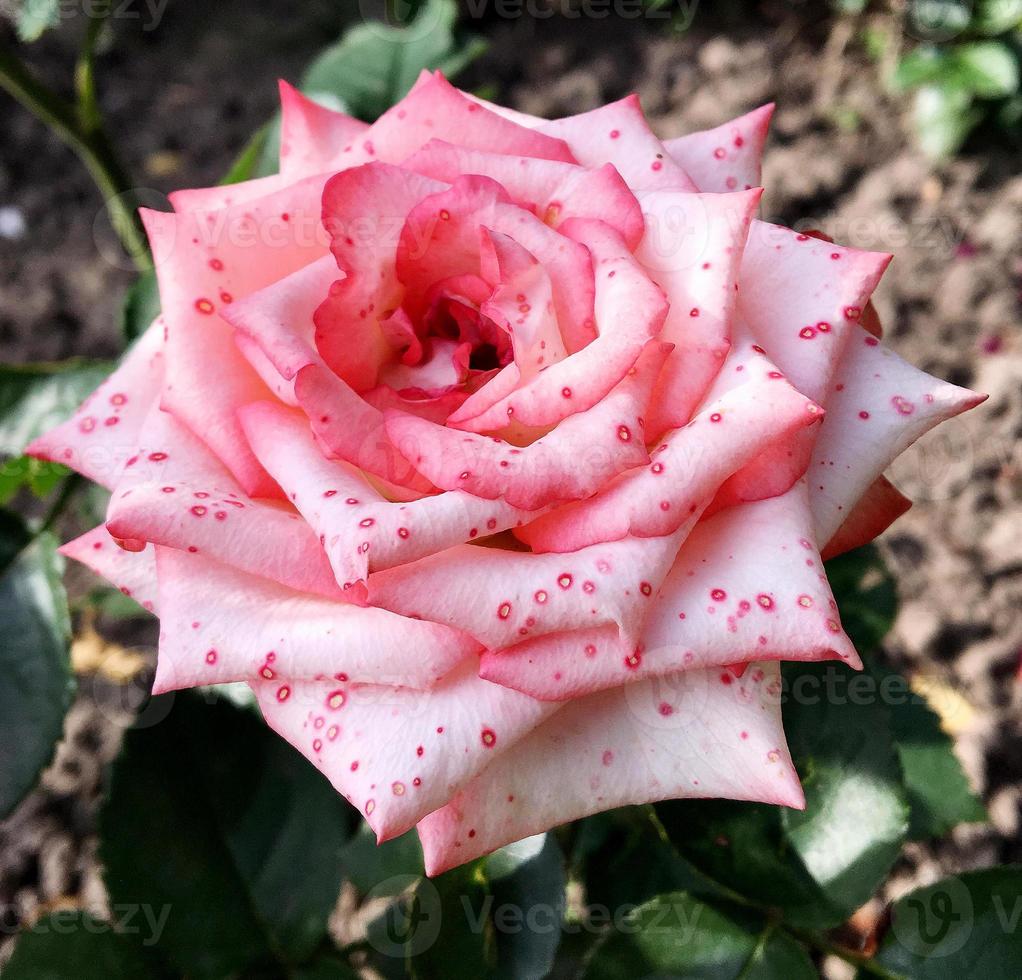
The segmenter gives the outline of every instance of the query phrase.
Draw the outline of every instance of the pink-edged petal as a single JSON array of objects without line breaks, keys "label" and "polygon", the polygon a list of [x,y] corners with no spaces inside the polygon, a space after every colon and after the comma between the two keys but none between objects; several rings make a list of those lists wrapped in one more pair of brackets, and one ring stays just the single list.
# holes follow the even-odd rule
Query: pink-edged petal
[{"label": "pink-edged petal", "polygon": [[294,379],[299,370],[309,364],[320,363],[320,358],[315,346],[314,314],[333,284],[342,276],[333,257],[327,255],[270,285],[224,307],[220,315],[237,330],[235,339],[244,354],[272,391],[289,404],[295,404]]},{"label": "pink-edged petal", "polygon": [[688,671],[583,698],[565,706],[486,769],[446,805],[419,823],[428,874],[434,875],[511,842],[605,809],[666,799],[716,797],[766,802],[799,808],[805,805],[798,778],[787,750],[780,712],[780,678],[776,664],[763,664],[723,684],[718,670]]},{"label": "pink-edged petal", "polygon": [[666,140],[664,144],[673,159],[682,166],[702,192],[723,192],[760,187],[762,156],[774,107],[772,102],[713,129],[695,132],[674,139]]},{"label": "pink-edged petal", "polygon": [[266,397],[267,389],[234,343],[234,329],[217,314],[220,308],[284,277],[323,256],[327,250],[319,220],[322,177],[305,179],[277,193],[215,212],[164,213],[144,210],[142,214],[153,250],[163,314],[169,331],[165,348],[167,379],[161,403],[214,450],[247,492],[254,496],[273,496],[279,492],[248,448],[234,413],[239,406]]},{"label": "pink-edged petal", "polygon": [[353,149],[386,161],[401,162],[432,139],[454,134],[459,145],[469,149],[572,163],[576,162],[568,147],[562,139],[525,127],[494,112],[457,90],[439,72],[422,79],[407,96],[380,117],[353,145]]},{"label": "pink-edged petal", "polygon": [[571,551],[595,542],[619,539],[627,535],[658,536],[693,526],[722,483],[733,473],[757,458],[770,443],[782,443],[796,432],[820,420],[823,412],[780,376],[770,378],[761,366],[750,363],[742,376],[746,382],[708,403],[686,427],[671,431],[653,453],[651,464],[623,474],[612,482],[603,484],[595,496],[558,508],[515,533],[537,551]]},{"label": "pink-edged petal", "polygon": [[562,227],[565,234],[584,245],[592,256],[595,287],[594,315],[598,336],[580,351],[551,365],[548,361],[532,379],[522,366],[523,385],[473,417],[474,404],[488,392],[485,387],[453,414],[448,423],[468,431],[481,432],[500,430],[510,419],[523,425],[540,427],[554,424],[569,416],[592,408],[627,374],[648,342],[659,335],[669,308],[662,292],[632,255],[619,235],[606,223],[586,219],[571,219]]},{"label": "pink-edged petal", "polygon": [[729,508],[698,524],[679,549],[678,557],[652,604],[637,645],[627,646],[605,628],[543,638],[483,655],[480,670],[482,677],[542,699],[565,700],[616,686],[679,671],[770,660],[814,661],[839,658],[861,668],[858,656],[843,630],[813,535],[807,489],[803,481],[784,495]]},{"label": "pink-edged petal", "polygon": [[498,533],[535,517],[534,512],[520,511],[500,501],[488,500],[457,491],[430,496],[406,503],[389,503],[351,466],[322,457],[303,417],[269,402],[246,406],[241,417],[250,443],[259,458],[284,489],[288,497],[319,536],[339,583],[349,586],[366,578],[366,574],[410,562],[466,541]]},{"label": "pink-edged petal", "polygon": [[159,546],[156,561],[159,583],[161,637],[154,693],[201,685],[255,679],[329,679],[335,684],[376,683],[422,690],[431,687],[463,660],[474,656],[479,647],[471,638],[443,626],[404,618],[380,609],[359,606],[302,593],[198,555]]},{"label": "pink-edged petal", "polygon": [[416,213],[422,201],[441,192],[445,185],[389,164],[373,163],[340,172],[327,181],[323,194],[323,222],[330,236],[330,248],[344,277],[338,276],[315,313],[315,340],[319,353],[336,374],[357,391],[374,386],[380,369],[393,352],[384,323],[402,303],[404,292],[399,270],[403,230],[410,214]]},{"label": "pink-edged petal", "polygon": [[267,723],[300,751],[325,774],[335,788],[362,812],[381,842],[405,832],[422,817],[446,803],[457,790],[503,754],[552,711],[553,707],[477,678],[473,663],[467,663],[427,692],[375,685],[345,685],[334,680],[306,681],[261,680],[252,684]]},{"label": "pink-edged petal", "polygon": [[938,380],[904,361],[864,330],[856,326],[848,351],[842,360],[825,419],[814,450],[808,473],[818,540],[829,541],[863,495],[893,459],[933,426],[980,404],[987,396]]},{"label": "pink-edged petal", "polygon": [[594,493],[617,474],[648,461],[642,420],[653,384],[670,346],[652,340],[631,371],[605,398],[588,411],[569,416],[545,436],[520,449],[498,439],[441,426],[411,416],[387,415],[386,428],[394,444],[421,473],[444,490],[462,490],[489,499],[501,498],[513,506],[533,510],[561,500],[576,500]]},{"label": "pink-edged petal", "polygon": [[594,170],[560,162],[472,150],[436,138],[403,162],[403,167],[448,183],[453,183],[460,175],[475,174],[490,177],[502,185],[515,203],[531,211],[556,229],[567,219],[575,217],[599,219],[614,227],[625,240],[630,250],[634,249],[642,237],[644,228],[641,209],[630,189],[616,169],[610,163]]},{"label": "pink-edged petal", "polygon": [[670,307],[661,338],[676,345],[659,381],[651,403],[648,431],[654,436],[687,423],[719,371],[729,348],[743,248],[760,195],[759,190],[729,194],[695,194],[672,191],[650,191],[640,195],[647,229],[635,256],[664,291]]},{"label": "pink-edged petal", "polygon": [[70,419],[34,440],[25,450],[28,455],[65,465],[111,490],[120,478],[125,463],[134,453],[139,431],[159,394],[164,375],[164,328],[162,318],[158,317],[126,355],[117,369],[87,398]]},{"label": "pink-edged petal", "polygon": [[681,538],[680,534],[658,538],[631,538],[586,548],[570,554],[543,555],[464,545],[422,560],[372,575],[369,580],[370,602],[404,615],[440,622],[468,632],[489,649],[502,649],[527,637],[613,623],[623,635],[635,641],[653,596],[675,558]]},{"label": "pink-edged petal", "polygon": [[321,364],[311,364],[301,369],[295,380],[296,398],[308,417],[311,428],[323,452],[330,458],[345,460],[386,482],[394,491],[393,496],[410,499],[432,490],[433,486],[400,452],[387,431],[384,413],[361,398],[339,378]]},{"label": "pink-edged petal", "polygon": [[829,559],[871,542],[911,508],[913,502],[904,495],[885,477],[881,476],[870,485],[823,549],[823,559]]},{"label": "pink-edged petal", "polygon": [[279,80],[279,91],[281,106],[281,126],[279,160],[281,176],[295,180],[329,170],[338,152],[348,145],[369,128],[368,124],[342,113],[318,104],[284,81]]},{"label": "pink-edged petal", "polygon": [[612,163],[633,190],[662,188],[675,190],[696,191],[696,186],[684,170],[671,156],[649,127],[637,96],[633,94],[621,100],[581,114],[543,123],[538,131],[564,140],[580,164],[592,168]]},{"label": "pink-edged petal", "polygon": [[229,184],[222,184],[201,188],[182,188],[169,192],[168,197],[175,211],[179,213],[190,212],[214,212],[255,200],[280,191],[294,183],[294,179],[277,174]]},{"label": "pink-edged petal", "polygon": [[210,557],[258,575],[264,575],[298,590],[336,597],[341,594],[326,557],[313,531],[301,520],[298,514],[275,502],[250,499],[208,448],[166,412],[154,408],[141,433],[132,459],[111,498],[107,515],[107,527],[117,539],[154,543]]},{"label": "pink-edged petal", "polygon": [[128,551],[119,546],[105,526],[102,525],[63,545],[60,549],[60,553],[79,562],[114,585],[125,595],[133,599],[145,610],[158,614],[157,581],[154,547],[150,545],[140,550]]}]

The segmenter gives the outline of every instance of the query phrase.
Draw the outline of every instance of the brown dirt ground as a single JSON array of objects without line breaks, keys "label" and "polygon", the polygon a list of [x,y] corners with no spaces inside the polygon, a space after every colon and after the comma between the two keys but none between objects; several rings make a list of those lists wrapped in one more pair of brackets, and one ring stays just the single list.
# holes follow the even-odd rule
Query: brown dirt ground
[{"label": "brown dirt ground", "polygon": [[[502,101],[544,116],[577,112],[637,90],[658,131],[667,136],[714,125],[770,99],[779,103],[766,159],[764,213],[769,220],[824,229],[845,244],[897,253],[876,300],[891,345],[911,361],[944,378],[989,392],[987,404],[927,438],[895,466],[893,479],[917,504],[882,540],[882,548],[896,574],[903,605],[887,647],[894,661],[944,689],[943,709],[970,777],[990,807],[990,827],[962,827],[940,845],[910,846],[890,890],[970,867],[1022,858],[1022,700],[1017,675],[1022,639],[1022,342],[1018,328],[1022,298],[1022,176],[1011,152],[987,148],[934,168],[913,147],[904,105],[888,96],[855,37],[781,3],[765,3],[724,26],[717,13],[698,11],[688,34],[674,35],[661,21],[488,19],[477,26],[494,44],[464,82],[495,84]],[[309,4],[300,22],[283,0],[253,8],[240,2],[173,4],[160,30],[140,38],[130,26],[102,65],[112,130],[139,180],[158,191],[213,182],[273,105],[275,75],[296,79],[302,66],[336,32],[336,15],[326,3]],[[115,354],[117,297],[130,275],[97,257],[92,224],[101,202],[74,157],[1,95],[5,137],[0,147],[0,207],[18,206],[28,228],[22,239],[0,241],[0,349],[5,360]],[[67,737],[39,792],[0,831],[0,937],[45,904],[69,895],[92,902],[103,899],[94,861],[94,812],[104,761],[112,757],[138,697],[138,687],[113,695],[109,679],[88,679],[68,723]],[[34,56],[43,73],[55,78],[70,49],[59,38],[43,42]]]}]

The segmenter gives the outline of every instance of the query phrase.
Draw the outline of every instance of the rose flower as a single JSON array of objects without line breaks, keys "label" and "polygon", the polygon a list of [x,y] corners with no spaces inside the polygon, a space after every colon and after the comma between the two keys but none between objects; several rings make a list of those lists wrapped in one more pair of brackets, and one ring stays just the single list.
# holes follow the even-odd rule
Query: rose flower
[{"label": "rose flower", "polygon": [[847,248],[757,220],[760,162],[771,106],[711,130],[661,142],[633,98],[551,122],[490,105],[425,72],[407,97],[370,126],[314,104],[284,84],[279,176],[172,195],[174,213],[145,212],[164,312],[76,416],[32,445],[34,455],[66,464],[113,491],[105,524],[64,548],[161,617],[155,692],[239,680],[251,685],[268,724],[307,756],[385,840],[417,826],[431,874],[596,810],[669,798],[714,797],[803,805],[781,724],[779,660],[860,662],[842,627],[821,558],[869,541],[909,506],[881,472],[926,429],[979,403],[981,396],[927,376],[884,348],[862,322],[889,255]]}]

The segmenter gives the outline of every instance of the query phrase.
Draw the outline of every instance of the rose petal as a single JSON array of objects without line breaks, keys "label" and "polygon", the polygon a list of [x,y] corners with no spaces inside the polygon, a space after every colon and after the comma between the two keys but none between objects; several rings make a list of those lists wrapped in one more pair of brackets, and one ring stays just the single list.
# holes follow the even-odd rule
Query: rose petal
[{"label": "rose petal", "polygon": [[434,875],[507,844],[566,822],[618,806],[692,797],[718,797],[765,802],[801,808],[805,801],[785,743],[780,710],[780,683],[777,665],[766,664],[723,684],[718,670],[686,672],[587,697],[567,705],[483,771],[445,806],[419,823],[428,874]]},{"label": "rose petal", "polygon": [[281,110],[279,165],[281,176],[294,180],[328,171],[338,152],[368,130],[368,124],[337,111],[327,108],[308,98],[285,81],[279,80],[279,91]]},{"label": "rose petal", "polygon": [[429,812],[444,804],[459,788],[496,759],[554,709],[549,706],[478,678],[469,662],[427,692],[371,685],[346,687],[335,680],[287,682],[259,680],[252,685],[267,723],[300,751],[326,775],[335,788],[363,813],[381,842],[402,834]]},{"label": "rose petal", "polygon": [[145,610],[159,615],[156,584],[155,550],[150,544],[141,550],[128,551],[120,547],[105,526],[101,525],[62,546],[59,550],[62,555],[76,560],[113,584],[125,595],[133,599]]},{"label": "rose petal", "polygon": [[885,477],[881,476],[870,485],[823,549],[823,558],[827,560],[872,541],[912,507],[912,501],[906,497]]}]

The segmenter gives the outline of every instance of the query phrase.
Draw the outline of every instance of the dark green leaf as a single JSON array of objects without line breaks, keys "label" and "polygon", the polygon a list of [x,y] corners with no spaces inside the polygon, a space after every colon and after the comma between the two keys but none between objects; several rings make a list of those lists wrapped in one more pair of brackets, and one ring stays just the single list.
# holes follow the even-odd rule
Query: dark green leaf
[{"label": "dark green leaf", "polygon": [[[397,895],[411,880],[424,876],[423,854],[418,836],[414,830],[379,845],[372,830],[363,822],[355,833],[342,849],[341,861],[345,878],[350,881],[362,892],[372,891],[377,895]],[[391,880],[395,881],[394,890],[386,890],[385,883]]]},{"label": "dark green leaf", "polygon": [[360,974],[346,961],[338,955],[324,954],[317,957],[310,962],[292,971],[289,975],[290,980],[359,980]]},{"label": "dark green leaf", "polygon": [[219,977],[279,961],[296,962],[308,957],[321,940],[340,886],[340,850],[348,832],[348,815],[343,801],[316,770],[254,715],[206,692],[207,704],[200,695],[184,694],[163,701],[169,713],[152,727],[130,731],[114,768],[110,792],[101,815],[101,851],[108,889],[115,903],[144,903],[169,910],[160,949],[178,970],[197,977]]},{"label": "dark green leaf", "polygon": [[1004,33],[1012,29],[1022,27],[1022,0],[978,0],[970,27],[977,33],[989,36],[993,36]]},{"label": "dark green leaf", "polygon": [[692,980],[816,980],[818,975],[804,949],[786,934],[777,932],[768,924],[741,913],[727,914],[681,891],[658,897],[631,912],[597,949],[584,972],[585,980],[665,980],[672,978]]},{"label": "dark green leaf", "polygon": [[950,84],[936,83],[922,86],[917,92],[914,107],[915,122],[920,144],[926,154],[935,159],[941,159],[954,153],[964,142],[969,133],[982,118],[982,111],[972,105],[972,93]]},{"label": "dark green leaf", "polygon": [[[47,764],[62,733],[64,717],[73,697],[74,684],[69,657],[70,628],[65,595],[61,584],[62,562],[55,550],[55,543],[49,535],[43,535],[21,553],[0,577],[0,672],[5,680],[0,687],[0,743],[7,747],[0,770],[0,819],[8,815],[35,783],[40,771]],[[24,541],[24,534],[7,518],[7,533],[15,535],[4,547],[7,551]]]},{"label": "dark green leaf", "polygon": [[[891,928],[875,960],[888,970],[914,980],[950,980],[954,978],[982,978],[986,980],[1016,980],[1022,961],[1022,867],[1010,866],[966,873],[914,891],[893,903]],[[874,974],[862,971],[859,976],[865,980]]]},{"label": "dark green leaf", "polygon": [[139,276],[126,291],[122,301],[121,312],[121,327],[124,337],[129,341],[134,341],[145,331],[160,312],[161,307],[157,280],[154,270],[148,270]]},{"label": "dark green leaf", "polygon": [[897,609],[897,598],[894,580],[874,545],[869,544],[830,560],[826,565],[827,575],[839,606],[842,624],[860,653],[867,653],[877,648],[893,624]]},{"label": "dark green leaf", "polygon": [[526,839],[502,848],[484,860],[482,868],[492,899],[490,915],[493,925],[497,967],[492,976],[509,980],[540,980],[550,972],[560,942],[565,906],[565,876],[563,855],[555,837],[550,833]]},{"label": "dark green leaf", "polygon": [[868,663],[867,669],[885,695],[885,703],[889,704],[892,732],[901,764],[910,806],[909,839],[918,840],[943,836],[959,823],[981,821],[987,819],[985,809],[972,791],[953,749],[953,742],[941,728],[939,718],[919,695],[912,690],[904,677],[875,663]]},{"label": "dark green leaf", "polygon": [[140,939],[135,931],[146,927],[140,914],[132,913],[123,927],[125,934],[116,933],[110,923],[98,920],[82,911],[59,911],[44,917],[19,937],[12,957],[3,972],[4,980],[68,980],[71,976],[78,980],[143,980],[163,975],[145,951]]},{"label": "dark green leaf", "polygon": [[15,514],[5,510],[0,510],[0,575],[4,572],[16,558],[20,552],[31,540],[31,534],[21,518]]},{"label": "dark green leaf", "polygon": [[37,40],[48,30],[58,26],[60,22],[61,6],[60,0],[19,0],[15,14],[15,20],[17,32],[19,39],[25,42],[33,42]]},{"label": "dark green leaf", "polygon": [[405,27],[397,28],[373,21],[364,22],[348,30],[339,42],[322,53],[307,70],[302,87],[308,94],[326,93],[341,99],[351,113],[364,120],[373,120],[407,93],[423,68],[440,69],[452,75],[483,50],[479,41],[461,44],[453,31],[459,12],[455,0],[427,0],[419,9],[416,18]]},{"label": "dark green leaf", "polygon": [[272,121],[259,128],[252,136],[221,181],[224,185],[237,183],[278,173],[278,159],[280,122],[278,114]]},{"label": "dark green leaf", "polygon": [[870,897],[897,857],[907,829],[908,808],[888,715],[873,679],[837,665],[784,664],[783,672],[787,693],[783,716],[789,745],[806,793],[806,809],[802,812],[773,806],[725,801],[674,801],[658,805],[657,811],[678,850],[706,875],[763,906],[780,908],[791,923],[814,928],[837,925]]},{"label": "dark green leaf", "polygon": [[32,439],[68,418],[80,404],[109,374],[112,366],[106,363],[75,361],[61,363],[19,366],[15,365],[0,365],[0,455],[18,456]]}]

